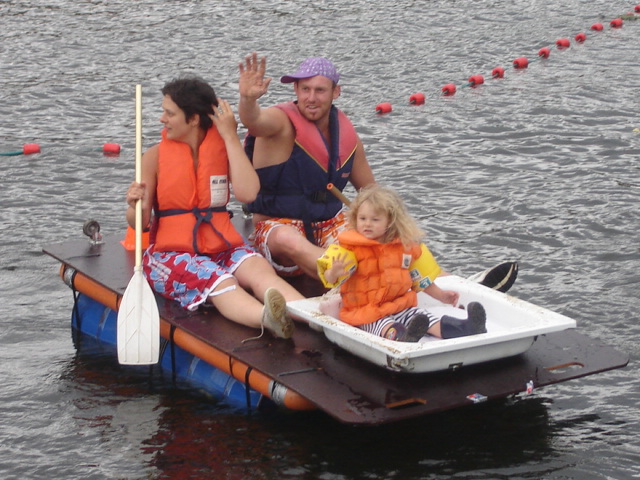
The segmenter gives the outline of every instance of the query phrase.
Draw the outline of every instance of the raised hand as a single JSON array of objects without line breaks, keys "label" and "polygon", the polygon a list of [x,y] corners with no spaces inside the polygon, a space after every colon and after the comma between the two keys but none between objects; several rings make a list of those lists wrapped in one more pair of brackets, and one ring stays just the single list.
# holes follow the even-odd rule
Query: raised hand
[{"label": "raised hand", "polygon": [[330,268],[325,271],[325,278],[331,283],[336,283],[339,278],[349,272],[349,267],[354,265],[349,261],[348,257],[347,252],[342,253],[344,254],[339,254],[332,257],[332,263]]},{"label": "raised hand", "polygon": [[239,79],[239,92],[241,97],[256,100],[266,93],[272,78],[269,77],[265,78],[266,64],[266,56],[259,59],[256,52],[254,52],[245,58],[245,61],[239,63],[240,78]]}]

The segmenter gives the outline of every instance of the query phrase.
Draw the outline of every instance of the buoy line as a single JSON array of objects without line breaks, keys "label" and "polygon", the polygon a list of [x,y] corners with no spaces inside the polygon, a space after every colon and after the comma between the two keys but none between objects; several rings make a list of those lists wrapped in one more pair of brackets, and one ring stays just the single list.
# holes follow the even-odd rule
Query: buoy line
[{"label": "buoy line", "polygon": [[[485,83],[485,79],[483,75],[477,74],[469,77],[466,83],[458,87],[453,83],[448,83],[441,88],[441,95],[446,96],[453,96],[460,89],[471,87],[476,87]],[[547,47],[543,47],[537,52],[537,56],[530,60],[524,56],[518,57],[512,61],[512,67],[517,70],[526,69],[532,62],[543,59],[548,59],[551,54],[551,48]],[[615,29],[622,28],[625,20],[636,20],[640,19],[640,4],[634,7],[634,11],[613,19],[609,23],[610,28]],[[416,92],[409,96],[409,105],[422,105],[426,103],[426,95],[422,92]],[[393,105],[389,102],[382,102],[375,106],[375,113],[380,115],[389,113],[393,111]],[[572,42],[567,38],[559,38],[555,43],[555,48],[559,50],[570,48]],[[505,74],[505,68],[501,66],[497,66],[491,72],[490,78],[495,79],[504,78]],[[584,31],[574,35],[574,42],[581,44],[587,40],[587,35]],[[599,32],[603,31],[605,27],[602,23],[594,23],[589,29],[594,32]]]},{"label": "buoy line", "polygon": [[[0,152],[0,156],[10,156],[27,155],[39,153],[41,152],[41,145],[36,143],[32,143],[30,144],[24,144],[21,150],[17,150],[8,152]],[[104,155],[111,156],[118,155],[121,150],[121,146],[116,143],[104,143],[102,147],[93,149],[96,151],[102,151]]]}]

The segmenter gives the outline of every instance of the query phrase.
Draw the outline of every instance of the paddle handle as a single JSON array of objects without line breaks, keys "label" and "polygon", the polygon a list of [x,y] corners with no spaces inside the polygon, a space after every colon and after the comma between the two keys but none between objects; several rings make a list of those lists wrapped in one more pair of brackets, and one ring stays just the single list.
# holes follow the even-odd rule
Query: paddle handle
[{"label": "paddle handle", "polygon": [[350,200],[336,187],[331,183],[330,183],[328,184],[327,185],[327,189],[341,201],[347,206],[350,206]]},{"label": "paddle handle", "polygon": [[[142,86],[138,84],[135,91],[135,108],[136,114],[135,137],[135,181],[140,184],[142,180]],[[137,270],[142,266],[142,199],[136,200],[135,211],[135,266]]]}]

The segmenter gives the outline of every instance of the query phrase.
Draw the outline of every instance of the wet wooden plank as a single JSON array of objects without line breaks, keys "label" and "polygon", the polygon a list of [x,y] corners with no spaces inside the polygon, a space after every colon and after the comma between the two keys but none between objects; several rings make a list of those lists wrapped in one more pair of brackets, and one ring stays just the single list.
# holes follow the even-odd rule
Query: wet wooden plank
[{"label": "wet wooden plank", "polygon": [[[574,330],[540,336],[528,351],[519,356],[451,371],[426,374],[405,374],[388,371],[354,356],[331,343],[321,334],[299,323],[291,340],[274,339],[268,335],[261,339],[243,344],[242,340],[256,335],[256,330],[228,321],[213,308],[202,308],[195,312],[188,312],[174,303],[158,297],[160,313],[165,320],[260,371],[312,401],[319,408],[342,422],[357,424],[381,424],[474,404],[474,399],[495,399],[525,391],[529,382],[536,388],[625,366],[629,356]],[[83,239],[45,247],[44,251],[61,262],[67,264],[119,294],[123,293],[133,272],[134,255],[123,248],[118,237],[107,237],[103,245],[91,245]],[[319,283],[301,276],[293,282],[307,296],[318,296],[323,290]]]}]

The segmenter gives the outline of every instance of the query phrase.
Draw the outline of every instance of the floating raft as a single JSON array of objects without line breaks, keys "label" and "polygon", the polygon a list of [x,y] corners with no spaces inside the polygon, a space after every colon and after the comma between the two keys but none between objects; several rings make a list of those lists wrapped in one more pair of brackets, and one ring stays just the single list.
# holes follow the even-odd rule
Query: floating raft
[{"label": "floating raft", "polygon": [[[320,409],[341,422],[357,425],[377,425],[403,420],[499,398],[625,366],[628,362],[628,356],[573,329],[536,335],[532,345],[522,354],[469,366],[457,364],[448,370],[429,373],[408,373],[391,371],[353,354],[327,339],[323,333],[299,322],[291,340],[276,339],[267,334],[258,340],[242,343],[244,339],[256,336],[256,330],[229,321],[212,308],[202,308],[195,312],[189,312],[158,296],[162,337],[160,367],[176,378],[224,399],[233,407],[254,408],[274,403],[290,410],[307,410]],[[61,263],[60,275],[74,291],[75,302],[72,311],[72,324],[74,329],[113,348],[114,357],[118,306],[131,277],[135,261],[134,252],[124,249],[119,238],[108,235],[100,245],[83,239],[47,246],[43,250]],[[300,277],[291,282],[307,297],[317,297],[324,292],[319,283],[306,277]],[[237,228],[246,235],[251,229],[250,220],[234,219]]]}]

